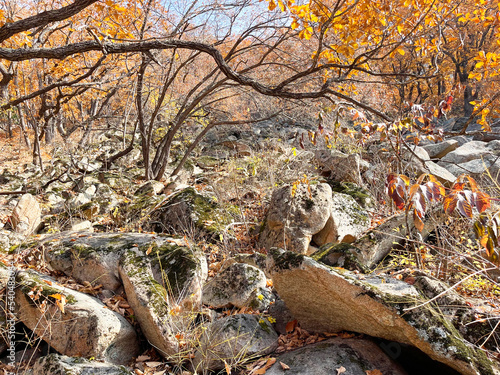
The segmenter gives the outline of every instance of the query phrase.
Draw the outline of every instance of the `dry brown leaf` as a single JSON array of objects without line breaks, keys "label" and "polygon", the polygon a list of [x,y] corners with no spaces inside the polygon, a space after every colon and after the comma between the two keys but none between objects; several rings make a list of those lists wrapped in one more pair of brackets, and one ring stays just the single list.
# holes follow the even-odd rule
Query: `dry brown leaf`
[{"label": "dry brown leaf", "polygon": [[366,374],[369,375],[383,375],[383,374],[380,370],[376,369],[372,370],[366,370]]},{"label": "dry brown leaf", "polygon": [[285,328],[287,333],[290,333],[294,331],[297,326],[298,322],[297,320],[294,320],[287,323]]},{"label": "dry brown leaf", "polygon": [[346,372],[346,371],[345,367],[342,366],[340,367],[337,369],[336,368],[337,374],[337,375],[341,374],[345,372]]},{"label": "dry brown leaf", "polygon": [[223,360],[225,368],[227,375],[231,375],[231,368],[228,363],[224,360]]},{"label": "dry brown leaf", "polygon": [[137,357],[136,362],[144,362],[151,359],[151,357],[147,355],[139,355],[141,356]]},{"label": "dry brown leaf", "polygon": [[290,367],[284,363],[280,361],[281,362],[279,362],[283,370],[285,371],[290,369]]},{"label": "dry brown leaf", "polygon": [[151,362],[145,362],[145,364],[149,367],[154,368],[159,366],[162,365],[162,362],[159,362],[153,361]]}]

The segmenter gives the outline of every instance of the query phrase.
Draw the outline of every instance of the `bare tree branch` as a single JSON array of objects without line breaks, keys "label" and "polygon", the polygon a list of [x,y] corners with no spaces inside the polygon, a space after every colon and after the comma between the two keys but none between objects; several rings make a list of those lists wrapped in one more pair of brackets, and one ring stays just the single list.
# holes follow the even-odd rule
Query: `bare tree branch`
[{"label": "bare tree branch", "polygon": [[64,20],[71,17],[91,5],[97,2],[99,0],[75,0],[75,2],[67,6],[61,8],[43,12],[33,16],[14,22],[4,24],[0,29],[0,42],[4,41],[16,34],[25,31],[35,28],[42,27],[50,23]]}]

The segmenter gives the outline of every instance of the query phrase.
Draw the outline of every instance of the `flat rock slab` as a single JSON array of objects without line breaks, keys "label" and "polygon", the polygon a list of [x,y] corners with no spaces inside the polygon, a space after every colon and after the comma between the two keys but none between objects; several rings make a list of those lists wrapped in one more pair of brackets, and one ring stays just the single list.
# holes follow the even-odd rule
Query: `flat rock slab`
[{"label": "flat rock slab", "polygon": [[[270,369],[266,371],[266,375],[324,375],[341,374],[343,368],[345,374],[352,375],[366,375],[368,371],[379,370],[381,374],[388,375],[408,375],[400,366],[387,356],[381,348],[372,341],[365,339],[353,339],[333,338],[286,353],[278,357],[276,362]],[[284,371],[280,362],[288,366],[288,370]]]},{"label": "flat rock slab", "polygon": [[415,307],[427,301],[415,287],[404,282],[386,277],[357,274],[341,269],[333,269],[302,255],[273,248],[268,255],[268,271],[272,278],[275,289],[304,329],[315,332],[328,332],[351,331],[414,346],[433,359],[441,362],[463,374],[492,374],[496,371],[483,352],[468,344],[454,326],[439,312],[439,308],[431,303],[421,307]]},{"label": "flat rock slab", "polygon": [[[40,337],[61,354],[70,356],[93,357],[97,359],[102,359],[115,364],[124,364],[129,362],[137,355],[139,351],[135,329],[119,314],[110,310],[98,300],[85,294],[60,286],[56,281],[40,274],[22,271],[18,273],[16,280],[18,284],[15,297],[17,318]],[[65,296],[64,312],[56,305],[57,295]]]}]

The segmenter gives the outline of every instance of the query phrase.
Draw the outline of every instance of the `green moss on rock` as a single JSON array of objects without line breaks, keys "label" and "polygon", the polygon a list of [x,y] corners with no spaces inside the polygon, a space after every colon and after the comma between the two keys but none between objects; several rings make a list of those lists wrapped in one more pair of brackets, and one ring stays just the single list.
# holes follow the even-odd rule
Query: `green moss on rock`
[{"label": "green moss on rock", "polygon": [[280,270],[284,270],[297,268],[301,266],[304,259],[304,255],[288,251],[281,253],[279,249],[270,249],[270,254],[274,259],[274,268]]}]

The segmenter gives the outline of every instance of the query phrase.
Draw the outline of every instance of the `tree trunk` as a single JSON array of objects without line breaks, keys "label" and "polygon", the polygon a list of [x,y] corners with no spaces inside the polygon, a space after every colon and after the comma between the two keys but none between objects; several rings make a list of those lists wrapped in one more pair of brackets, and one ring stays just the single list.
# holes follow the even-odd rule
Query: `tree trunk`
[{"label": "tree trunk", "polygon": [[19,118],[19,122],[21,129],[22,134],[26,144],[27,148],[31,149],[31,144],[29,138],[28,132],[27,131],[27,127],[25,114],[23,110],[19,104],[17,107]]},{"label": "tree trunk", "polygon": [[472,88],[468,85],[465,86],[464,95],[464,117],[470,117],[472,114],[474,109],[474,105],[470,104],[471,101],[475,101],[478,97],[478,94],[477,89],[473,94],[473,92]]}]

